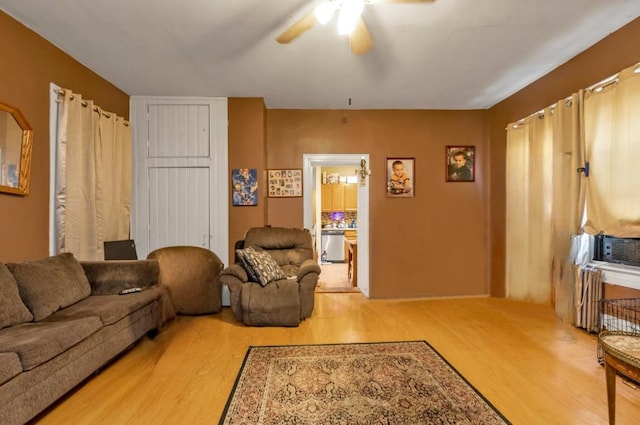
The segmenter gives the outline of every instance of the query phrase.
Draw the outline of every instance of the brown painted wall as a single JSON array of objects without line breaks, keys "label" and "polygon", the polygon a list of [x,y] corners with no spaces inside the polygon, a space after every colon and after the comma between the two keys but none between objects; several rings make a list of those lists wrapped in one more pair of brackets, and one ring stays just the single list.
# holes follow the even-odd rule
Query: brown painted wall
[{"label": "brown painted wall", "polygon": [[34,131],[30,194],[26,197],[10,195],[0,193],[0,260],[5,262],[48,256],[49,168],[49,86],[51,82],[82,94],[84,98],[92,99],[105,110],[114,112],[125,117],[129,116],[129,96],[94,73],[4,13],[0,11],[0,55],[3,64],[0,68],[0,101],[20,109]]},{"label": "brown painted wall", "polygon": [[[487,162],[486,111],[347,110],[267,110],[267,162],[269,168],[302,168],[302,153],[369,153],[372,172],[370,183],[370,295],[375,298],[467,295],[488,293],[487,246],[488,237],[487,216],[488,197],[486,171]],[[415,197],[399,199],[385,198],[385,157],[415,157]],[[445,145],[477,145],[476,182],[445,183]],[[303,200],[299,198],[269,199],[268,223],[274,226],[303,226]]]},{"label": "brown painted wall", "polygon": [[491,295],[496,296],[505,296],[505,205],[506,199],[505,184],[506,133],[505,128],[507,124],[529,115],[583,88],[587,87],[640,61],[640,17],[535,82],[491,108],[489,112],[489,123],[491,184],[490,189],[491,196],[490,241]]},{"label": "brown painted wall", "polygon": [[[265,110],[262,98],[229,99],[229,168],[257,167],[261,188],[265,187],[265,168],[301,168],[302,153],[369,153],[371,157],[370,225],[371,295],[375,298],[485,294],[490,283],[491,295],[504,295],[505,158],[506,124],[531,113],[581,88],[586,87],[640,60],[640,18],[631,23],[544,77],[487,111],[403,111]],[[126,94],[0,11],[0,55],[7,66],[0,67],[0,101],[20,109],[34,129],[34,142],[30,196],[24,197],[0,194],[0,260],[11,261],[46,256],[48,251],[49,155],[49,83],[53,82],[91,98],[107,110],[128,117],[129,99]],[[270,224],[276,226],[302,226],[302,199],[266,199],[263,191],[257,208],[230,207],[229,247],[251,226]],[[384,159],[390,156],[412,156],[416,158],[416,197],[411,199],[389,199],[384,197]],[[472,144],[477,146],[476,183],[444,183],[444,145]]]},{"label": "brown painted wall", "polygon": [[230,175],[232,169],[241,168],[257,168],[259,198],[257,206],[232,206],[231,189],[229,193],[229,261],[233,264],[234,254],[234,245],[236,241],[243,239],[246,232],[250,227],[261,227],[266,223],[267,209],[267,202],[266,191],[267,185],[265,180],[266,168],[265,106],[262,98],[229,98],[228,105],[228,117],[229,121],[228,138],[229,160],[228,166]]}]

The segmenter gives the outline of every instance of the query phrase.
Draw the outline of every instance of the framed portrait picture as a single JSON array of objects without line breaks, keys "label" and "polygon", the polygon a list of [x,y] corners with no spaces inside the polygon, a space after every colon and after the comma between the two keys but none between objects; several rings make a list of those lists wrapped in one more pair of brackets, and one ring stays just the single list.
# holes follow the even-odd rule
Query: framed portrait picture
[{"label": "framed portrait picture", "polygon": [[386,197],[413,197],[415,193],[415,158],[386,158]]},{"label": "framed portrait picture", "polygon": [[241,168],[239,169],[232,169],[232,192],[233,206],[254,206],[258,205],[258,193],[257,170],[253,168]]},{"label": "framed portrait picture", "polygon": [[268,197],[280,198],[281,197],[303,197],[302,174],[302,169],[268,169]]},{"label": "framed portrait picture", "polygon": [[326,184],[334,184],[339,183],[340,175],[340,173],[327,173],[326,180]]},{"label": "framed portrait picture", "polygon": [[445,155],[445,160],[446,182],[471,182],[475,181],[475,146],[446,146]]}]

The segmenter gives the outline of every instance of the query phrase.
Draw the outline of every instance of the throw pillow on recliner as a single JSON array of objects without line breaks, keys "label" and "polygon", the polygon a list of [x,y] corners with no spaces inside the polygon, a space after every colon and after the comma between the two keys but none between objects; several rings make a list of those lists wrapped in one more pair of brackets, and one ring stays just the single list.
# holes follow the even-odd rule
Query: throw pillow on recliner
[{"label": "throw pillow on recliner", "polygon": [[244,249],[235,251],[240,259],[244,268],[251,280],[260,283],[260,285],[265,286],[270,282],[283,279],[287,279],[286,275],[272,257],[266,252],[256,250],[250,247]]},{"label": "throw pillow on recliner", "polygon": [[235,251],[237,259],[239,259],[239,263],[247,274],[249,281],[254,282],[259,282],[259,279],[247,258],[247,250],[253,250],[253,248],[247,248],[245,249],[238,249]]}]

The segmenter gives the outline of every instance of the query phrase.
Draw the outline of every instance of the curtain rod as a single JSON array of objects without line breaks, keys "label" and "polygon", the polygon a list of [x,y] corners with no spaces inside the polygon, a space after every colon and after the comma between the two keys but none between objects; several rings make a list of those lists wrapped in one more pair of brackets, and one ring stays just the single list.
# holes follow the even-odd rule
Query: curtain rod
[{"label": "curtain rod", "polygon": [[[92,111],[100,113],[107,118],[111,118],[111,114],[107,112],[102,111],[99,107],[95,106],[94,106]],[[55,89],[54,92],[58,95],[62,95],[62,96],[66,95],[66,90],[64,89]],[[81,104],[83,107],[87,107],[89,102],[83,101],[82,100]],[[75,99],[75,96],[72,91],[70,97],[71,101]],[[128,121],[124,120],[123,123],[126,126],[130,125]],[[62,102],[59,99],[58,102]]]},{"label": "curtain rod", "polygon": [[584,90],[590,91],[594,91],[598,92],[611,85],[619,82],[619,78],[622,73],[629,69],[633,69],[633,72],[637,74],[640,73],[640,63],[637,63],[634,65],[626,68],[588,87]]},{"label": "curtain rod", "polygon": [[597,83],[587,88],[586,90],[589,91],[599,92],[611,85],[616,84],[619,82],[619,74],[614,75],[616,76],[608,77],[608,78]]}]

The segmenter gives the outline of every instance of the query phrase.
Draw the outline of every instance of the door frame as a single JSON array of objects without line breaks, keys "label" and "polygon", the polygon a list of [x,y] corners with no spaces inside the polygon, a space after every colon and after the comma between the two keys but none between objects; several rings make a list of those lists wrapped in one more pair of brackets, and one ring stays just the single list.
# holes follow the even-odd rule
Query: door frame
[{"label": "door frame", "polygon": [[[304,228],[312,229],[313,215],[312,207],[314,188],[318,194],[320,189],[318,185],[319,179],[316,174],[317,167],[344,166],[354,166],[354,172],[360,168],[360,162],[363,158],[369,164],[369,154],[303,154],[303,180],[305,184],[303,188],[303,220]],[[357,201],[358,209],[357,243],[359,248],[357,256],[358,272],[358,287],[365,296],[369,298],[369,178],[364,178],[364,185],[358,183],[358,197]]]}]

